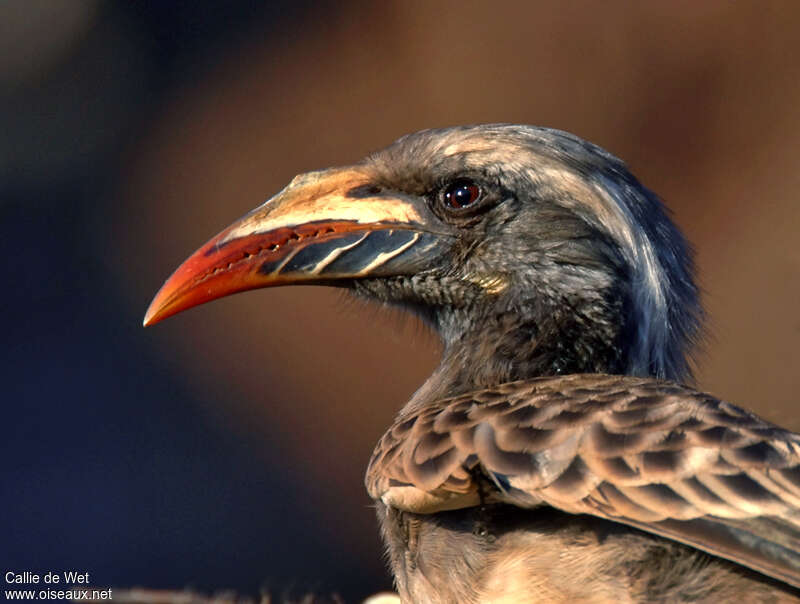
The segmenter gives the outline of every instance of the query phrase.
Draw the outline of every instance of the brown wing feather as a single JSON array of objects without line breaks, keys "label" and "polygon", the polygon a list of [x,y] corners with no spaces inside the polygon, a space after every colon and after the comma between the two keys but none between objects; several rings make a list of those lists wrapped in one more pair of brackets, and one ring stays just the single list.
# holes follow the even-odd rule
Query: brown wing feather
[{"label": "brown wing feather", "polygon": [[512,383],[438,402],[411,416],[402,416],[378,443],[365,479],[371,496],[403,510],[426,513],[475,505],[481,501],[500,501],[528,508],[545,503],[568,512],[597,515],[679,541],[737,562],[800,587],[800,436],[772,425],[746,411],[702,393],[669,382],[620,376],[579,375]]}]

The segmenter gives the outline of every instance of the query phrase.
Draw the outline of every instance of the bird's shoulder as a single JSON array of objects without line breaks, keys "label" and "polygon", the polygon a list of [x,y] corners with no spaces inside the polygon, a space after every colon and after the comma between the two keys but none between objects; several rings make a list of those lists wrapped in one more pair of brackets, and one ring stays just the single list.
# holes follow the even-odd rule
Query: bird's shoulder
[{"label": "bird's shoulder", "polygon": [[600,516],[680,541],[736,561],[796,585],[800,583],[800,437],[732,404],[683,385],[649,378],[605,375],[574,375],[515,382],[438,401],[410,413],[402,413],[376,446],[365,480],[371,497],[410,512],[431,513],[497,501],[528,508],[546,504],[567,512]]},{"label": "bird's shoulder", "polygon": [[[401,413],[376,446],[368,469],[367,486],[372,498],[381,498],[394,487],[413,486],[429,492],[444,488],[466,493],[474,478],[473,468],[481,466],[498,482],[497,489],[508,490],[505,479],[525,476],[536,481],[526,488],[559,487],[558,479],[566,480],[565,472],[580,459],[587,468],[573,468],[570,474],[606,479],[619,486],[639,486],[668,481],[702,471],[726,476],[749,470],[790,470],[800,462],[800,436],[769,423],[749,411],[686,386],[657,379],[610,375],[583,374],[512,382],[434,402],[412,413]],[[791,471],[786,478],[793,483]]]}]

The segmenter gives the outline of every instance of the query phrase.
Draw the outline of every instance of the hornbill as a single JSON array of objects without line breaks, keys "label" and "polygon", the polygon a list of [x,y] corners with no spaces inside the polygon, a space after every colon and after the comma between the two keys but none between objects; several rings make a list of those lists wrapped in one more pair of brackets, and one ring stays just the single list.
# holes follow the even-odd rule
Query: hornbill
[{"label": "hornbill", "polygon": [[352,166],[298,175],[285,189],[210,240],[179,267],[159,291],[146,314],[146,326],[188,308],[241,290],[299,283],[332,285],[418,314],[440,334],[443,344],[442,363],[400,412],[375,449],[365,480],[376,507],[399,595],[408,602],[643,601],[796,601],[800,594],[800,437],[737,407],[681,384],[690,380],[690,351],[702,321],[690,250],[658,199],[614,155],[573,135],[548,128],[495,124],[430,130],[408,135]]}]

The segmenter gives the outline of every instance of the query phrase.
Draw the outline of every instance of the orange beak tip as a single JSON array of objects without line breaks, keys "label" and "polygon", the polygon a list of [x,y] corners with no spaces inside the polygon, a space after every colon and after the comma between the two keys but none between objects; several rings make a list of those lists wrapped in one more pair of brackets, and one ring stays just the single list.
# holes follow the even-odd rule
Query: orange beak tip
[{"label": "orange beak tip", "polygon": [[160,296],[158,294],[150,304],[145,314],[143,321],[143,327],[149,327],[159,322],[164,318],[166,318],[162,312],[163,308],[159,300]]},{"label": "orange beak tip", "polygon": [[142,323],[143,327],[147,327],[154,324],[159,321],[155,316],[154,310],[151,305],[148,309],[145,315]]}]

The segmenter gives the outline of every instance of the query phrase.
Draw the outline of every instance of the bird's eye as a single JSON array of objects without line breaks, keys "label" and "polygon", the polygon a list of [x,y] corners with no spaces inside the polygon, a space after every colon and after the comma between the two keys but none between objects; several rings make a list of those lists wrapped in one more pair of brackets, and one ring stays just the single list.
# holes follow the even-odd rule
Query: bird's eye
[{"label": "bird's eye", "polygon": [[455,209],[459,209],[467,207],[475,203],[481,197],[481,190],[472,180],[460,179],[447,186],[444,190],[443,198],[446,205],[451,208]]}]

